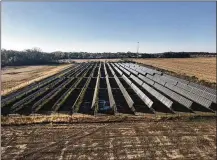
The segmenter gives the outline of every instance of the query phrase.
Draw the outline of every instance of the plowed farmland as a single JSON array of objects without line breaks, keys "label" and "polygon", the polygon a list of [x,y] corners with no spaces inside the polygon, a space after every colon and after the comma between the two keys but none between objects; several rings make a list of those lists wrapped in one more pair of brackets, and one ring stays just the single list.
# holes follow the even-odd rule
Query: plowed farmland
[{"label": "plowed farmland", "polygon": [[163,69],[174,72],[180,74],[190,76],[194,76],[198,78],[200,80],[204,80],[208,82],[215,83],[216,83],[216,57],[212,58],[182,58],[184,59],[179,58],[175,58],[155,59],[157,58],[151,59],[134,59],[133,61],[153,66],[158,68]]},{"label": "plowed farmland", "polygon": [[42,160],[51,160],[70,159],[74,160],[83,159],[104,160],[119,159],[123,160],[132,159],[146,159],[150,160],[157,159],[161,160],[174,159],[191,159],[212,160],[216,159],[216,122],[214,118],[213,119],[202,121],[194,121],[158,122],[136,122],[132,123],[128,122],[116,123],[91,123],[57,125],[38,125],[16,126],[6,126],[2,127],[1,148],[1,160],[20,159],[31,160],[33,159]]}]

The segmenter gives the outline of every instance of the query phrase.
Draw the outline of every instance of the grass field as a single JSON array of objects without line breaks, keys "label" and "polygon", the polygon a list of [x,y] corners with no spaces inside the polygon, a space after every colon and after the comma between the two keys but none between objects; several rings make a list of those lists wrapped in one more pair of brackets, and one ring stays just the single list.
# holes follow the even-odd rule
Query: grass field
[{"label": "grass field", "polygon": [[109,123],[87,123],[65,124],[54,124],[10,126],[2,126],[1,159],[44,159],[48,160],[63,159],[94,159],[98,160],[105,159],[151,159],[149,160],[156,159],[162,160],[171,159],[197,159],[212,160],[216,159],[216,122],[214,117],[213,119],[186,121],[168,121],[150,122],[146,121],[140,122],[126,122],[128,121]]},{"label": "grass field", "polygon": [[136,59],[132,60],[134,61],[148,65],[149,65],[162,69],[174,72],[178,74],[190,76],[194,76],[198,78],[200,80],[202,80],[213,83],[216,83],[216,57],[211,57],[213,58],[177,58],[151,59]]},{"label": "grass field", "polygon": [[16,66],[6,67],[2,68],[1,73],[1,91],[2,95],[9,93],[16,89],[21,88],[30,84],[33,82],[38,81],[42,79],[52,75],[59,72],[64,69],[70,66],[68,65],[43,65],[39,66]]}]

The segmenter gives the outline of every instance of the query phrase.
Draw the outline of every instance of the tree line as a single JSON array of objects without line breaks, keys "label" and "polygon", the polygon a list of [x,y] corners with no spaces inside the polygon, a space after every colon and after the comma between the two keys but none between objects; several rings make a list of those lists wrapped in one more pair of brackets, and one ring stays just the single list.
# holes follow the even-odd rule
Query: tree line
[{"label": "tree line", "polygon": [[29,49],[22,51],[10,50],[2,49],[1,52],[1,65],[2,67],[6,66],[21,65],[34,65],[53,64],[57,64],[61,62],[58,60],[67,59],[89,59],[104,58],[108,59],[121,58],[188,58],[192,56],[199,56],[203,55],[216,56],[216,53],[200,52],[173,52],[157,53],[153,54],[147,53],[143,53],[121,52],[113,53],[107,52],[99,53],[77,52],[63,52],[59,51],[47,53],[38,48],[32,48],[34,49]]}]

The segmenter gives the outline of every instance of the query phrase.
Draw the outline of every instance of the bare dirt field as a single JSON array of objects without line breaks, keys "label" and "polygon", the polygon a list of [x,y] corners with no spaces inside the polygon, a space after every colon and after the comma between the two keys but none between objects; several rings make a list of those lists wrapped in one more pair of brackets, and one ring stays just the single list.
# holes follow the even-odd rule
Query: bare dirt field
[{"label": "bare dirt field", "polygon": [[1,91],[2,95],[6,94],[10,92],[19,88],[21,88],[30,84],[36,81],[38,81],[42,79],[52,75],[70,66],[70,65],[66,64],[68,65],[51,65],[31,66],[20,66],[12,67],[14,66],[8,67],[6,67],[2,68],[1,73]]},{"label": "bare dirt field", "polygon": [[163,69],[170,71],[175,72],[179,74],[190,76],[194,76],[198,78],[199,80],[203,80],[209,82],[216,83],[216,57],[208,58],[203,58],[199,57],[201,58],[176,58],[152,59],[129,59],[131,60],[148,65],[150,65],[158,68]]},{"label": "bare dirt field", "polygon": [[112,160],[117,159],[151,159],[149,160],[157,159],[161,160],[166,159],[197,159],[212,160],[216,159],[216,123],[215,119],[206,119],[208,120],[180,121],[148,122],[147,121],[135,122],[93,123],[60,124],[44,124],[32,125],[10,126],[2,126],[1,147],[1,159],[44,159],[49,160],[74,159],[91,159],[95,160],[108,159]]}]

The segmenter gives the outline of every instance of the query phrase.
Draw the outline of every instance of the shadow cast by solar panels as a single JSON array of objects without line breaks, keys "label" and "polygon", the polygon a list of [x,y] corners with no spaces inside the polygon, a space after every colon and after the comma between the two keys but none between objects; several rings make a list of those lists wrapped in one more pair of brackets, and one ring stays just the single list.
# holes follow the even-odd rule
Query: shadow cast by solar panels
[{"label": "shadow cast by solar panels", "polygon": [[5,116],[9,114],[10,113],[11,107],[10,105],[7,105],[1,108],[1,115]]},{"label": "shadow cast by solar panels", "polygon": [[129,108],[127,103],[125,99],[120,90],[121,89],[112,89],[112,91],[115,101],[118,114],[119,113],[130,114],[134,114],[130,108]]},{"label": "shadow cast by solar panels", "polygon": [[141,113],[139,112],[143,113],[147,113],[154,114],[153,110],[152,110],[145,105],[145,104],[134,91],[122,78],[118,79],[120,80],[124,87],[127,91],[132,99],[133,99],[134,105],[133,105],[135,109],[136,112]]},{"label": "shadow cast by solar panels", "polygon": [[[193,113],[194,113],[192,110],[186,107],[185,107],[182,105],[174,101],[173,104],[172,108],[175,112],[179,112],[190,113],[188,112]],[[194,105],[194,104],[193,103],[193,105]]]},{"label": "shadow cast by solar panels", "polygon": [[210,109],[211,109],[216,112],[217,110],[217,104],[213,103],[212,104],[210,107]]},{"label": "shadow cast by solar panels", "polygon": [[[68,97],[61,106],[59,110],[57,111],[60,112],[64,112],[69,111],[67,112],[72,114],[73,113],[72,108],[72,107],[77,99],[79,95],[80,91],[81,93],[81,88],[75,88],[69,95]],[[85,83],[84,81],[83,83]]]},{"label": "shadow cast by solar panels", "polygon": [[119,88],[119,87],[116,82],[114,78],[109,78],[111,88]]},{"label": "shadow cast by solar panels", "polygon": [[106,65],[106,69],[109,77],[114,77],[107,64]]},{"label": "shadow cast by solar panels", "polygon": [[98,106],[98,113],[105,114],[110,114],[110,115],[114,114],[112,107],[110,106],[108,93],[107,86],[105,78],[100,78],[99,92],[98,99],[99,97]]},{"label": "shadow cast by solar panels", "polygon": [[[23,105],[25,106],[20,109],[21,110],[16,111],[16,113],[24,115],[28,115],[32,113],[33,113],[33,108],[31,107],[35,104],[34,103],[41,99],[52,90],[52,88],[48,88],[50,89],[47,89],[47,91],[37,97],[31,102],[26,105]],[[52,107],[55,103],[60,95],[64,93],[67,90],[64,88],[60,91],[62,92],[60,92],[54,96],[54,98],[49,101],[41,110],[42,111],[49,111],[53,108]],[[71,83],[66,86],[68,86],[75,81],[72,81]],[[53,87],[54,88],[58,86],[58,85],[58,84]]]},{"label": "shadow cast by solar panels", "polygon": [[93,75],[93,77],[97,77],[98,75],[98,69],[95,69]]},{"label": "shadow cast by solar panels", "polygon": [[138,87],[139,87],[142,92],[150,98],[153,102],[152,108],[153,110],[158,112],[169,113],[173,114],[174,112],[164,105],[159,101],[152,95],[139,85],[130,77],[128,78]]},{"label": "shadow cast by solar panels", "polygon": [[162,103],[157,100],[152,98],[153,102],[154,102],[152,108],[157,112],[167,113],[174,114],[174,112],[167,107],[162,104]]},{"label": "shadow cast by solar panels", "polygon": [[99,105],[98,109],[98,113],[104,114],[108,114],[112,115],[113,114],[113,110],[110,105],[109,100],[107,89],[99,89],[99,96],[98,107]]},{"label": "shadow cast by solar panels", "polygon": [[100,71],[101,77],[105,77],[105,72],[103,67],[101,67]]},{"label": "shadow cast by solar panels", "polygon": [[[212,112],[212,108],[211,110],[205,107],[195,103],[193,103],[194,105],[193,104],[191,108],[193,109],[191,110],[202,112]],[[214,106],[213,105],[213,107],[214,107]]]},{"label": "shadow cast by solar panels", "polygon": [[128,105],[122,93],[119,88],[119,87],[114,78],[109,78],[110,83],[112,91],[112,95],[113,94],[116,105],[117,111],[118,113],[133,114],[134,114],[128,106]]},{"label": "shadow cast by solar panels", "polygon": [[92,111],[91,106],[93,99],[94,91],[96,83],[97,78],[96,80],[96,78],[91,78],[89,85],[88,84],[87,89],[85,93],[84,94],[84,99],[83,97],[84,101],[81,103],[81,107],[80,105],[78,112],[80,113],[87,114],[91,114],[92,116],[93,112],[93,109]]}]

